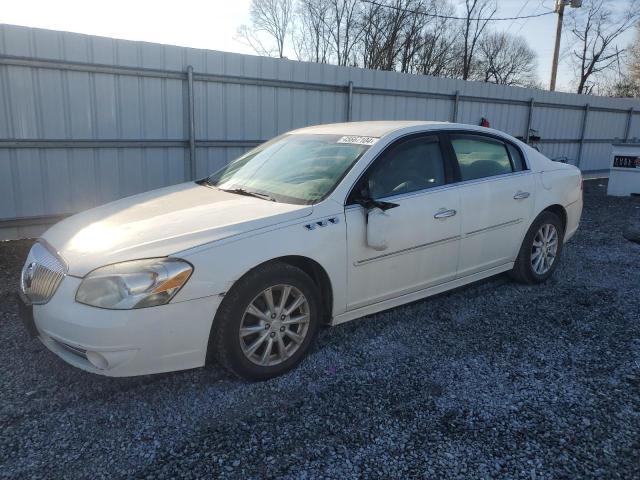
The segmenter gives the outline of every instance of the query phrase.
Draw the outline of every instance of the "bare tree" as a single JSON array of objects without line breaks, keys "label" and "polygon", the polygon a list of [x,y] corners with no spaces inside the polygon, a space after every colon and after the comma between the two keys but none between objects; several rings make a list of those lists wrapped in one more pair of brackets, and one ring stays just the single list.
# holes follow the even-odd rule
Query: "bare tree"
[{"label": "bare tree", "polygon": [[627,63],[629,79],[640,87],[640,24],[636,24],[634,40],[628,50],[629,50],[628,63]]},{"label": "bare tree", "polygon": [[450,19],[446,18],[451,16],[455,13],[452,5],[447,1],[431,3],[431,13],[439,15],[439,17],[431,17],[421,33],[421,38],[413,61],[414,65],[412,72],[419,74],[460,78],[462,74],[463,43],[461,41],[461,30],[459,25]]},{"label": "bare tree", "polygon": [[[402,38],[402,49],[400,55],[398,69],[404,73],[408,73],[413,70],[416,56],[421,48],[424,37],[423,33],[427,26],[433,19],[429,16],[412,14],[408,17],[404,23],[401,34]],[[436,5],[447,2],[439,2],[432,0],[415,0],[415,6],[416,10],[421,9],[428,13],[433,13],[436,9]]]},{"label": "bare tree", "polygon": [[329,0],[299,0],[296,10],[296,20],[297,28],[293,35],[293,42],[296,53],[299,60],[305,60],[320,63],[327,63],[330,59],[331,49],[329,29],[329,21],[328,16],[330,12],[330,5]]},{"label": "bare tree", "polygon": [[462,32],[464,43],[462,73],[462,79],[466,80],[471,76],[475,51],[477,44],[489,22],[496,12],[498,8],[493,0],[465,0],[465,18]]},{"label": "bare tree", "polygon": [[360,22],[363,33],[360,44],[358,47],[358,55],[361,59],[362,67],[374,69],[381,68],[383,54],[388,35],[388,30],[386,25],[387,13],[387,9],[384,4],[372,3],[364,3],[362,8]]},{"label": "bare tree", "polygon": [[460,76],[460,30],[454,21],[448,18],[456,12],[448,1],[436,0],[378,0],[374,2],[365,2],[360,15],[363,34],[357,49],[362,65],[367,68],[436,75]]},{"label": "bare tree", "polygon": [[422,0],[388,0],[384,3],[375,3],[366,5],[361,14],[361,26],[363,33],[360,47],[364,68],[407,71],[418,42],[421,30],[425,22],[425,16],[418,13],[426,2]]},{"label": "bare tree", "polygon": [[618,43],[620,36],[635,24],[639,17],[638,0],[631,0],[623,13],[617,14],[602,0],[588,0],[582,8],[574,10],[570,15],[571,31],[575,39],[575,43],[572,53],[575,62],[577,82],[577,93],[591,93],[595,85],[595,81],[599,75],[615,67],[620,61],[624,49],[619,48]]},{"label": "bare tree", "polygon": [[502,32],[493,32],[485,35],[478,44],[478,57],[475,77],[482,81],[505,85],[527,86],[535,83],[537,63],[536,54],[523,37]]},{"label": "bare tree", "polygon": [[[250,11],[251,27],[243,25],[238,29],[237,36],[253,48],[258,54],[272,56],[276,55],[282,59],[284,55],[284,45],[289,29],[292,17],[292,0],[252,0]],[[265,36],[271,41],[275,43],[275,49],[264,44],[263,36]]]},{"label": "bare tree", "polygon": [[486,81],[511,85],[524,85],[534,82],[535,55],[522,38],[498,34],[491,34],[487,28],[497,9],[496,0],[463,0],[466,13],[462,20],[456,19],[456,10],[448,0],[252,0],[251,13],[252,27],[242,27],[242,36],[260,54],[283,56],[285,40],[289,31],[297,59],[342,65],[360,65],[366,68],[396,71],[467,79],[476,78]]},{"label": "bare tree", "polygon": [[607,84],[606,80],[603,89],[605,95],[619,97],[640,97],[640,25],[637,24],[634,39],[632,43],[627,49],[626,61],[621,62],[621,67],[617,71],[614,79]]},{"label": "bare tree", "polygon": [[329,0],[329,11],[326,24],[329,30],[332,49],[336,57],[337,64],[343,66],[353,63],[353,53],[355,48],[361,39],[363,34],[362,23],[359,18],[360,12],[360,0]]}]

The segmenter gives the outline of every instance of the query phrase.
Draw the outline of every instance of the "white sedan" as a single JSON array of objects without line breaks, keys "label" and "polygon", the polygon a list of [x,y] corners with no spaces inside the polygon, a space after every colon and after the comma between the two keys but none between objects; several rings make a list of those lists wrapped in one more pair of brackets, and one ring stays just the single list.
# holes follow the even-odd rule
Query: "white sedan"
[{"label": "white sedan", "polygon": [[384,122],[321,125],[292,131],[255,148],[206,178],[136,195],[69,217],[49,229],[32,247],[21,275],[20,313],[28,330],[67,362],[88,371],[111,376],[130,376],[201,367],[214,358],[236,375],[251,379],[265,379],[287,372],[304,358],[322,324],[336,325],[505,272],[522,282],[537,283],[546,280],[558,266],[564,243],[577,231],[582,209],[582,179],[578,168],[550,160],[525,144],[499,131],[466,125],[431,122]]}]

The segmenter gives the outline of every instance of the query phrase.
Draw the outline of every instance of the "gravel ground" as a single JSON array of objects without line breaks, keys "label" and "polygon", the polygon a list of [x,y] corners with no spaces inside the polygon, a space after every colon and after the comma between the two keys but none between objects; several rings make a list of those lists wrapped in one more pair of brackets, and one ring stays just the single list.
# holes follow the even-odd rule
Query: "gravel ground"
[{"label": "gravel ground", "polygon": [[118,478],[233,477],[331,478],[363,476],[393,478],[640,478],[640,246],[621,237],[626,219],[640,204],[630,199],[606,198],[603,181],[585,182],[585,209],[581,229],[564,251],[563,262],[553,278],[541,286],[521,286],[501,276],[456,291],[323,331],[311,356],[294,373],[263,383],[246,383],[230,377],[218,367],[129,379],[110,379],[86,373],[69,366],[27,336],[17,318],[12,292],[30,241],[0,244],[0,433],[0,478]]}]

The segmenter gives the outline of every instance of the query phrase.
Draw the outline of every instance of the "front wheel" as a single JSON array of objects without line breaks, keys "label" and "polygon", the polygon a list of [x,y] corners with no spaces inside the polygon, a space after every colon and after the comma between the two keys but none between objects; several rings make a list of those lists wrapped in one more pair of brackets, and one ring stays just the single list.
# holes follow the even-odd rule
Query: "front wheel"
[{"label": "front wheel", "polygon": [[310,348],[318,329],[320,319],[319,300],[316,285],[304,271],[287,264],[273,262],[256,268],[239,280],[225,297],[215,317],[208,353],[215,355],[225,368],[240,377],[253,380],[263,380],[283,374],[296,366],[304,357]]},{"label": "front wheel", "polygon": [[513,269],[510,273],[512,277],[518,281],[531,284],[542,282],[551,276],[558,265],[562,252],[564,229],[562,221],[553,212],[545,211],[538,216],[529,229],[524,239]]}]

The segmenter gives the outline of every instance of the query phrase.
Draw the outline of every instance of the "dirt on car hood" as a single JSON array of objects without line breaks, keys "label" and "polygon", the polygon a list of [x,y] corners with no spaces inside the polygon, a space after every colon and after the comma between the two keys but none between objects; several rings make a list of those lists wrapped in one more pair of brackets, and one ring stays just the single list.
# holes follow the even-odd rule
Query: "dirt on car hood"
[{"label": "dirt on car hood", "polygon": [[128,197],[72,216],[58,223],[45,232],[43,237],[61,256],[67,263],[71,275],[82,276],[100,266],[128,260],[169,255],[189,248],[306,216],[312,212],[312,206],[281,203],[230,193],[189,182]]}]

